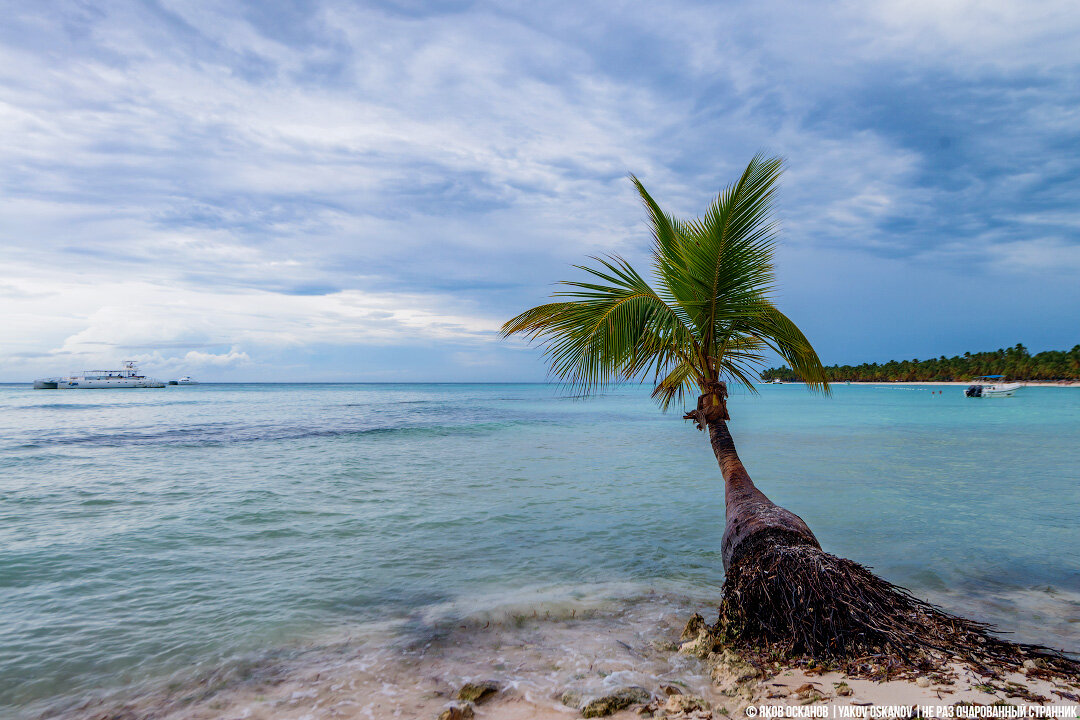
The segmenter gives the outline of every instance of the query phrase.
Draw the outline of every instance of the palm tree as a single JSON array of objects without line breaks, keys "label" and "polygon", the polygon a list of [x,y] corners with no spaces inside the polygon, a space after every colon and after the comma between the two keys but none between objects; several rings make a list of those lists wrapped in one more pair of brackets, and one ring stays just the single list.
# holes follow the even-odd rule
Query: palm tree
[{"label": "palm tree", "polygon": [[782,169],[782,159],[756,155],[737,181],[723,190],[701,218],[680,220],[664,212],[635,177],[630,176],[645,205],[653,229],[652,284],[620,257],[594,258],[596,267],[577,266],[591,277],[561,284],[568,289],[555,293],[556,301],[527,310],[502,326],[504,337],[520,333],[544,346],[553,374],[584,395],[611,382],[650,379],[654,384],[653,396],[664,410],[688,394],[699,396],[695,408],[683,416],[708,433],[725,482],[726,521],[721,554],[726,573],[719,621],[713,629],[715,639],[744,646],[842,658],[887,652],[911,662],[921,662],[937,651],[977,664],[995,662],[1017,667],[1024,653],[1042,653],[1044,649],[1007,643],[987,634],[984,626],[947,614],[877,577],[861,565],[824,553],[813,533],[799,516],[773,503],[755,486],[737,453],[727,423],[728,382],[754,390],[752,379],[770,351],[779,354],[812,389],[829,393],[825,370],[806,336],[773,304],[773,252],[778,232],[771,211]]},{"label": "palm tree", "polygon": [[722,543],[724,567],[730,566],[743,543],[760,532],[781,530],[818,548],[816,537],[798,516],[772,503],[754,484],[738,456],[727,423],[727,380],[754,391],[753,378],[768,349],[777,352],[812,388],[829,391],[821,361],[803,333],[769,299],[774,280],[773,253],[778,227],[769,217],[782,167],[781,159],[755,156],[737,183],[723,190],[702,218],[682,222],[664,212],[635,177],[631,177],[650,215],[654,240],[653,259],[656,281],[653,286],[620,257],[595,258],[600,268],[577,266],[592,276],[589,281],[561,283],[573,289],[555,295],[565,299],[530,309],[503,325],[503,335],[522,333],[546,345],[553,372],[584,395],[612,381],[651,377],[655,383],[653,395],[664,410],[688,393],[699,396],[697,408],[684,416],[707,429],[726,484],[727,525]]}]

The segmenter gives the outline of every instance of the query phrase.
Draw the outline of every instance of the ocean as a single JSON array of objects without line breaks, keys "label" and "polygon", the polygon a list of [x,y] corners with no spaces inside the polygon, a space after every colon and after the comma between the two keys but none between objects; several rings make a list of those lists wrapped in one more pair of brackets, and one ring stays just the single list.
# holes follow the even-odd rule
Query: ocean
[{"label": "ocean", "polygon": [[[406,652],[442,628],[478,635],[491,618],[551,619],[553,634],[584,618],[667,632],[692,612],[713,613],[722,583],[723,485],[706,437],[676,412],[660,413],[643,387],[623,384],[584,401],[542,384],[208,384],[152,390],[35,391],[24,385],[0,385],[0,717],[76,716],[103,703],[134,703],[215,680],[214,693],[258,680],[261,668],[317,664],[349,644],[349,654]],[[838,385],[827,398],[790,384],[731,397],[732,434],[751,476],[772,499],[802,516],[828,551],[871,565],[879,574],[952,611],[995,624],[1012,638],[1080,652],[1080,390],[1028,387],[1009,399],[966,399],[960,387]]]}]

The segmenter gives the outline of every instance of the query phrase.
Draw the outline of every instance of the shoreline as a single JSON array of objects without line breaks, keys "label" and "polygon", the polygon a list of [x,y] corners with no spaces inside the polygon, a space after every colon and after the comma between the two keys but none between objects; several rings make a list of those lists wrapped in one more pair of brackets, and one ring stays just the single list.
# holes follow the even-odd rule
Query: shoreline
[{"label": "shoreline", "polygon": [[728,650],[706,651],[702,634],[692,639],[686,625],[694,609],[712,613],[705,598],[656,590],[629,598],[610,588],[593,596],[515,602],[467,612],[446,608],[375,629],[355,628],[245,666],[216,668],[182,683],[171,683],[132,694],[123,692],[84,701],[76,706],[45,708],[33,717],[55,720],[132,720],[150,717],[160,720],[313,720],[408,718],[506,720],[563,720],[600,715],[625,720],[646,717],[702,720],[747,717],[747,706],[794,707],[811,705],[824,714],[811,717],[838,717],[837,707],[851,708],[1012,704],[1080,705],[1080,677],[1064,682],[1032,666],[1023,673],[1005,673],[991,680],[958,665],[901,678],[885,669],[886,681],[854,678],[823,668],[768,663],[752,665]]},{"label": "shoreline", "polygon": [[[894,385],[915,386],[970,386],[974,381],[843,381],[830,382],[830,386],[852,385],[890,386]],[[1032,381],[1028,382],[1018,381],[1025,387],[1080,388],[1080,381]],[[785,384],[803,384],[794,382]]]},{"label": "shoreline", "polygon": [[320,663],[269,668],[233,688],[202,687],[117,705],[87,703],[73,712],[47,716],[78,720],[154,718],[158,720],[301,720],[419,718],[462,720],[474,717],[493,720],[566,720],[583,717],[609,717],[621,720],[648,718],[711,720],[751,717],[746,708],[768,708],[780,718],[792,708],[814,706],[804,717],[859,717],[848,713],[882,712],[915,706],[938,708],[923,717],[947,717],[954,706],[1080,706],[1080,679],[1048,678],[1034,665],[1023,673],[1009,672],[990,679],[956,663],[944,671],[882,681],[847,676],[838,672],[782,664],[762,671],[727,651],[697,658],[691,641],[677,647],[678,630],[672,622],[666,622],[667,640],[646,643],[627,635],[624,628],[601,631],[588,627],[562,629],[540,628],[525,622],[508,633],[506,627],[493,627],[483,633],[482,656],[475,656],[476,646],[459,646],[453,632],[438,642],[375,659],[346,646],[328,650]]}]

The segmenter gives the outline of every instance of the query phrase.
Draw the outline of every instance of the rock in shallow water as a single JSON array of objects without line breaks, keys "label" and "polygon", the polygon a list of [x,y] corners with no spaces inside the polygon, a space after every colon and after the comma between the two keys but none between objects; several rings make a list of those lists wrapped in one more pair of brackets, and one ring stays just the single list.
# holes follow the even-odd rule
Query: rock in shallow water
[{"label": "rock in shallow water", "polygon": [[566,690],[560,697],[560,702],[565,706],[577,709],[581,709],[584,699],[584,695],[579,690]]},{"label": "rock in shallow water", "polygon": [[651,699],[651,694],[643,688],[636,686],[632,686],[619,689],[613,693],[591,700],[582,710],[582,715],[587,718],[607,716],[626,708],[635,703],[648,703]]},{"label": "rock in shallow water", "polygon": [[457,695],[459,700],[480,704],[488,700],[500,691],[500,686],[495,681],[485,681],[474,683],[470,682],[462,686]]},{"label": "rock in shallow water", "polygon": [[680,642],[696,639],[701,631],[707,628],[704,618],[699,614],[695,613],[686,624],[680,638]]},{"label": "rock in shallow water", "polygon": [[472,705],[468,703],[462,706],[452,706],[446,709],[439,715],[438,720],[472,720],[475,715]]},{"label": "rock in shallow water", "polygon": [[709,704],[705,699],[695,695],[680,695],[668,696],[665,706],[665,710],[671,713],[690,713],[696,711],[708,711],[710,708]]}]

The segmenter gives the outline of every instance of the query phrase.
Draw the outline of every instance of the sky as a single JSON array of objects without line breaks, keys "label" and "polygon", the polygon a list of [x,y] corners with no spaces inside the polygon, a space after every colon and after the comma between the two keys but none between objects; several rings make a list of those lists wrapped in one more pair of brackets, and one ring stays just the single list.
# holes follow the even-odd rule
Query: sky
[{"label": "sky", "polygon": [[651,235],[627,174],[635,173],[663,207],[681,216],[699,215],[759,149],[784,156],[788,164],[776,210],[784,228],[777,251],[777,304],[805,331],[826,364],[947,356],[1023,343],[1033,351],[1070,348],[1080,340],[1080,7],[1073,2],[913,0],[902,2],[555,2],[211,0],[0,1],[0,381],[19,382],[137,359],[149,375],[218,381],[541,381],[547,374],[539,350],[497,335],[504,320],[542,301],[590,255],[616,254],[646,268]]}]

